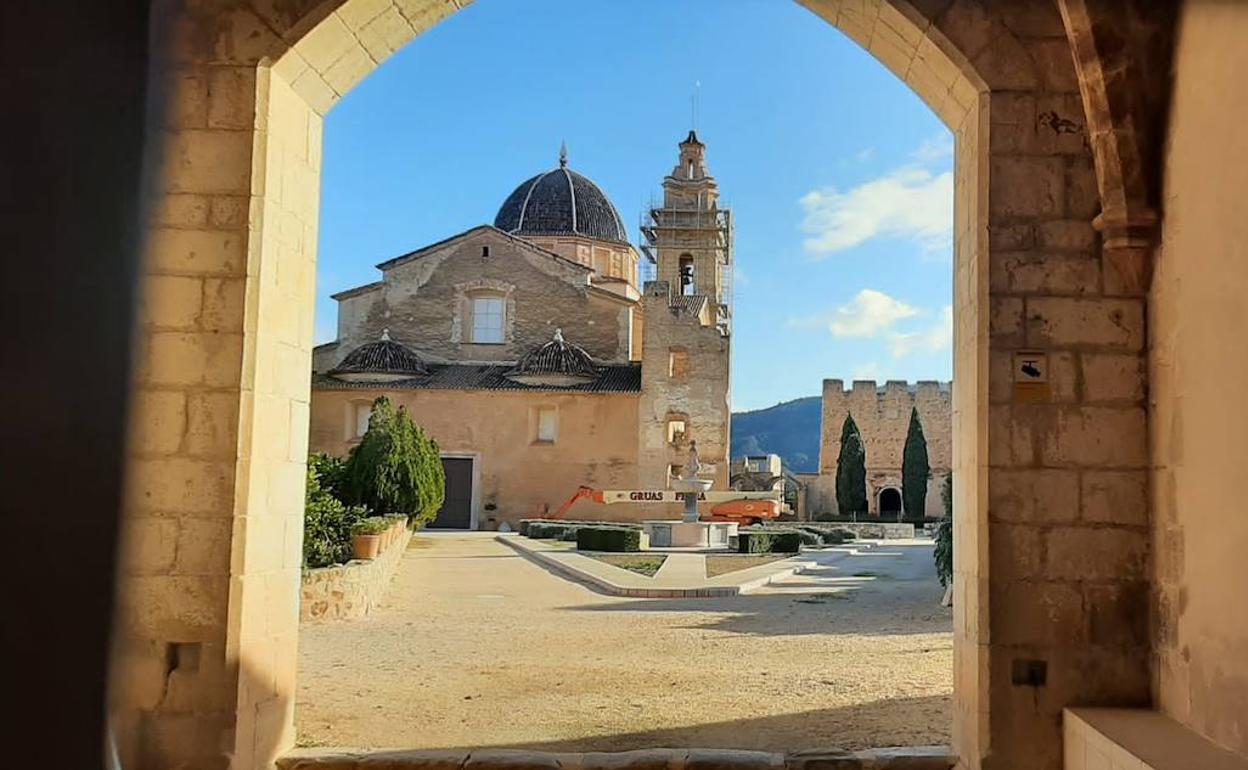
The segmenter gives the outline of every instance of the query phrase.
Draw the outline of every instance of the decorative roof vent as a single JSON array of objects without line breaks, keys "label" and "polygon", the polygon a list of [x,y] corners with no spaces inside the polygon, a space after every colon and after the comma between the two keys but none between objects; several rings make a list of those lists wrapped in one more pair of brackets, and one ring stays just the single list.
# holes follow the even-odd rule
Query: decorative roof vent
[{"label": "decorative roof vent", "polygon": [[556,329],[551,341],[531,351],[521,358],[515,367],[505,374],[507,378],[523,384],[565,387],[584,384],[595,380],[599,375],[599,368],[585,349],[564,340],[561,329]]},{"label": "decorative roof vent", "polygon": [[412,350],[390,338],[388,329],[384,329],[379,341],[362,345],[352,351],[328,374],[341,380],[371,382],[386,382],[404,380],[427,375],[428,371],[423,362]]}]

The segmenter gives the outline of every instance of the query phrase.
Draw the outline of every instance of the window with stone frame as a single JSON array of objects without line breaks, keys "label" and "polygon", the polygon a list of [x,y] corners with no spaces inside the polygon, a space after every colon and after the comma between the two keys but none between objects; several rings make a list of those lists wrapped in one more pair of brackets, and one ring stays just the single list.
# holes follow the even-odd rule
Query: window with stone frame
[{"label": "window with stone frame", "polygon": [[689,352],[684,347],[673,347],[669,349],[669,377],[674,378],[683,378],[689,376]]},{"label": "window with stone frame", "polygon": [[535,443],[553,444],[557,440],[558,426],[558,418],[556,406],[542,406],[535,409]]},{"label": "window with stone frame", "polygon": [[373,405],[371,401],[363,401],[361,402],[353,402],[350,407],[348,432],[351,438],[358,439],[364,436],[368,429],[370,419]]},{"label": "window with stone frame", "polygon": [[668,418],[667,423],[667,443],[677,446],[683,444],[687,435],[687,424],[686,419],[682,416],[673,416]]},{"label": "window with stone frame", "polygon": [[505,340],[506,312],[506,298],[496,295],[478,295],[471,298],[471,329],[469,341],[474,344],[502,344]]}]

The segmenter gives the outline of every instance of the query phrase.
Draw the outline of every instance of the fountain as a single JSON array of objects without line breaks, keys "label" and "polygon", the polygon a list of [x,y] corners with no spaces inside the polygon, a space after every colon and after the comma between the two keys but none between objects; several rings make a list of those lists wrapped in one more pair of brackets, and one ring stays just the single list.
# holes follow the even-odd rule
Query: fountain
[{"label": "fountain", "polygon": [[735,534],[737,527],[736,523],[699,521],[698,501],[713,485],[713,480],[698,478],[697,473],[704,468],[699,459],[695,442],[691,442],[688,459],[679,477],[671,483],[672,489],[684,495],[684,511],[681,521],[652,520],[643,522],[651,545],[662,547],[698,547],[727,546],[729,536]]}]

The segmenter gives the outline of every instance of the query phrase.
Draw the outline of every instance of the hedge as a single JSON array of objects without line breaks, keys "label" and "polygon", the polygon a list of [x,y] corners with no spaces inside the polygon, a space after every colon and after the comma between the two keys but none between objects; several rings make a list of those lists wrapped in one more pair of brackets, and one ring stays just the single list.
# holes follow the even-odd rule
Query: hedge
[{"label": "hedge", "polygon": [[520,535],[536,539],[561,538],[566,531],[585,526],[618,528],[642,531],[642,525],[633,523],[553,519],[521,519],[518,524],[517,530]]},{"label": "hedge", "polygon": [[640,552],[641,531],[637,529],[605,526],[581,526],[576,529],[577,550],[590,551],[617,552]]},{"label": "hedge", "polygon": [[575,532],[576,526],[562,523],[533,521],[535,522],[529,522],[524,532],[528,537],[536,539],[562,539],[569,531]]},{"label": "hedge", "polygon": [[737,543],[739,553],[796,553],[800,551],[801,537],[799,531],[770,529],[750,530],[738,530]]}]

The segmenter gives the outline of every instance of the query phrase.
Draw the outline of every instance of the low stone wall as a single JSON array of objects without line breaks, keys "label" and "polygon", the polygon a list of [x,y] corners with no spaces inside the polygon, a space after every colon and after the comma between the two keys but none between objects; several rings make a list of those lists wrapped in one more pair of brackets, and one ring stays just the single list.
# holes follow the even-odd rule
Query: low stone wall
[{"label": "low stone wall", "polygon": [[319,622],[357,618],[367,615],[383,595],[412,536],[411,530],[405,528],[400,536],[374,560],[354,560],[346,564],[306,570],[302,578],[300,605],[300,622]]},{"label": "low stone wall", "polygon": [[915,526],[911,523],[883,522],[811,522],[814,524],[851,530],[860,538],[875,539],[910,539],[916,536]]}]

